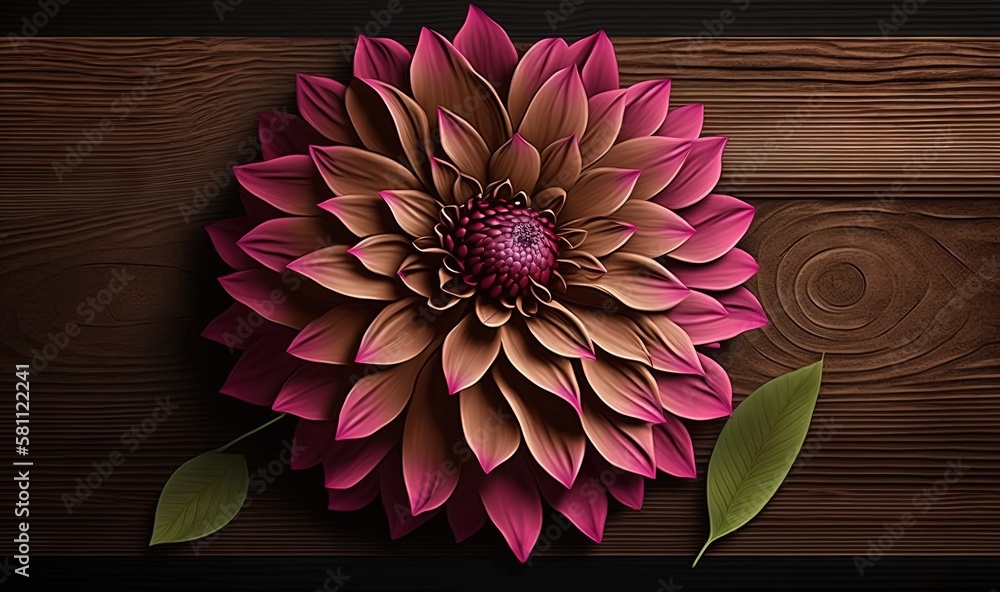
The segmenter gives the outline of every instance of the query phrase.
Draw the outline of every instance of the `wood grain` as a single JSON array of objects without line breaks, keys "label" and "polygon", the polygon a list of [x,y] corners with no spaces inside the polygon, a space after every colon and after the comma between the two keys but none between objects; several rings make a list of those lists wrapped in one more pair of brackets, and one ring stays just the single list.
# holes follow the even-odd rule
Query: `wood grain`
[{"label": "wood grain", "polygon": [[[773,323],[732,342],[717,353],[741,398],[765,380],[827,354],[827,373],[810,440],[799,466],[763,514],[741,533],[717,543],[711,554],[865,554],[887,525],[912,512],[917,520],[886,554],[982,555],[1000,549],[1000,342],[997,315],[1000,298],[1000,209],[997,205],[1000,40],[716,40],[694,48],[684,40],[616,39],[624,82],[672,75],[674,105],[705,102],[708,132],[730,136],[723,187],[755,204],[759,212],[743,247],[758,257],[762,270],[748,286],[760,296]],[[240,210],[227,166],[252,159],[256,111],[293,104],[293,74],[300,71],[343,77],[347,71],[340,39],[66,39],[35,39],[16,56],[0,48],[0,177],[0,248],[2,368],[28,360],[71,321],[81,328],[32,384],[33,529],[37,529],[36,554],[193,554],[190,545],[145,550],[156,500],[163,482],[178,464],[263,422],[270,415],[216,393],[235,358],[197,334],[226,301],[213,278],[224,272],[201,227]],[[282,471],[231,524],[199,554],[497,554],[505,552],[499,535],[489,529],[457,546],[442,519],[399,541],[390,542],[380,507],[349,514],[326,513],[320,473]],[[613,509],[602,545],[592,545],[576,532],[560,533],[549,554],[694,555],[705,534],[704,483],[663,479],[649,486],[643,512]],[[247,442],[251,468],[267,467],[290,436],[290,425],[279,425]],[[116,449],[126,460],[69,514],[63,499]],[[60,183],[51,166],[107,119],[115,125]],[[152,416],[158,397],[178,406],[134,451],[125,432]],[[693,427],[702,473],[721,421]],[[131,278],[106,306],[96,303],[117,272]],[[160,72],[141,99],[119,102],[143,86],[149,66]],[[960,480],[942,487],[950,461],[968,468]],[[937,500],[925,506],[916,496],[938,485]],[[219,192],[199,209],[195,191],[211,194]],[[1,481],[0,498],[12,496],[11,480]],[[9,425],[12,411],[5,404],[0,421]],[[790,124],[786,115],[807,109]]]}]

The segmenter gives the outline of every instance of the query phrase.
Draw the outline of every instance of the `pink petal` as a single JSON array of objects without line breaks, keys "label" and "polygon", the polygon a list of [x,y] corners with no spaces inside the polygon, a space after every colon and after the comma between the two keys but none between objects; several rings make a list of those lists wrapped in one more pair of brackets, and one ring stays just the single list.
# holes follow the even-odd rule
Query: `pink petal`
[{"label": "pink petal", "polygon": [[351,145],[356,144],[357,138],[347,114],[344,102],[346,87],[335,80],[302,74],[297,74],[297,106],[303,118],[314,128],[334,143]]},{"label": "pink petal", "polygon": [[459,484],[449,500],[446,508],[448,520],[454,535],[456,542],[461,542],[479,531],[489,518],[479,494],[479,487],[483,473],[475,463],[466,463],[462,468]]},{"label": "pink petal", "polygon": [[731,250],[748,230],[753,219],[754,208],[748,204],[730,196],[711,194],[694,205],[678,212],[695,229],[695,233],[682,245],[669,253],[669,257],[688,263],[706,263],[719,258]]},{"label": "pink petal", "polygon": [[413,516],[438,508],[446,502],[458,484],[460,462],[457,457],[455,444],[460,441],[461,433],[459,403],[456,397],[449,397],[442,370],[440,355],[435,355],[426,364],[415,382],[406,415],[403,437],[402,459],[404,479]]},{"label": "pink petal", "polygon": [[439,510],[428,511],[415,516],[411,513],[407,490],[404,483],[400,451],[398,447],[386,456],[380,467],[381,497],[384,510],[388,518],[391,539],[395,540],[409,533],[435,516]]},{"label": "pink petal", "polygon": [[542,522],[542,511],[541,498],[531,472],[522,456],[517,455],[484,477],[480,487],[480,495],[489,518],[496,525],[512,550],[522,563],[526,561],[540,534]]},{"label": "pink petal", "polygon": [[358,148],[347,146],[332,146],[328,147],[312,147],[310,152],[312,159],[329,188],[338,196],[361,195],[377,195],[379,191],[394,189],[422,189],[422,184],[409,169],[389,158]]},{"label": "pink petal", "polygon": [[616,144],[601,158],[595,162],[593,166],[641,170],[642,174],[639,179],[633,192],[631,200],[646,200],[656,195],[671,183],[686,160],[691,149],[691,145],[689,141],[654,136],[635,138]]},{"label": "pink petal", "polygon": [[670,80],[652,80],[638,83],[628,89],[625,109],[618,141],[621,142],[633,138],[649,136],[659,129],[667,115],[671,84]]},{"label": "pink petal", "polygon": [[330,227],[318,217],[293,217],[272,219],[261,224],[242,237],[238,242],[239,248],[265,266],[277,272],[283,272],[289,262],[331,242]]},{"label": "pink petal", "polygon": [[288,348],[288,353],[300,359],[319,363],[348,365],[354,363],[358,343],[378,311],[378,307],[359,303],[339,305],[310,323],[299,332]]},{"label": "pink petal", "polygon": [[581,138],[586,129],[587,123],[588,104],[586,92],[579,74],[575,68],[570,67],[557,72],[544,83],[533,98],[518,128],[518,133],[535,146],[544,148],[558,139],[573,135]]},{"label": "pink petal", "polygon": [[333,421],[314,421],[302,419],[297,419],[293,440],[292,447],[295,452],[291,458],[291,467],[296,470],[307,469],[320,464],[327,455],[331,452],[337,423]]},{"label": "pink petal", "polygon": [[596,476],[592,463],[588,462],[570,488],[565,487],[539,468],[532,469],[543,497],[548,504],[561,513],[586,536],[595,542],[600,543],[602,539],[607,516],[608,504],[607,495]]},{"label": "pink petal", "polygon": [[705,376],[699,376],[659,373],[655,373],[659,392],[659,400],[664,409],[677,416],[697,420],[709,420],[729,416],[732,410],[732,389],[729,377],[719,364],[706,356],[699,354],[702,365],[705,370]]},{"label": "pink petal", "polygon": [[371,195],[361,195],[336,197],[319,204],[320,208],[332,214],[354,234],[359,237],[364,237],[384,233],[397,227],[394,217],[384,199],[376,193]]},{"label": "pink petal", "polygon": [[336,245],[312,252],[288,264],[287,268],[308,278],[331,291],[354,298],[384,301],[395,301],[405,295],[405,288],[398,281],[373,273],[366,268],[353,256],[347,252],[349,247],[342,245]]},{"label": "pink petal", "polygon": [[309,145],[326,145],[329,141],[305,121],[298,116],[284,112],[278,114],[277,110],[261,112],[258,117],[258,134],[264,159],[269,160],[290,155],[299,155],[308,154]]},{"label": "pink petal", "polygon": [[629,199],[612,217],[616,220],[629,225],[635,229],[635,233],[622,250],[650,257],[658,257],[677,248],[694,235],[695,231],[681,216],[651,201],[642,201]]},{"label": "pink petal", "polygon": [[619,88],[619,75],[618,64],[612,43],[603,30],[578,41],[569,46],[569,52],[570,60],[578,65],[586,91],[588,96],[593,96],[603,92]]},{"label": "pink petal", "polygon": [[[626,471],[621,470],[614,467],[608,470],[613,471],[608,488],[612,495],[620,502],[630,508],[636,510],[640,510],[642,506],[644,497],[644,486],[645,478],[640,475]],[[601,482],[604,482],[603,475],[606,473],[602,472],[602,477]]]},{"label": "pink petal", "polygon": [[353,367],[305,363],[290,376],[283,386],[272,406],[273,410],[282,413],[288,413],[306,419],[321,421],[336,419],[339,415],[341,407],[349,389],[351,374],[355,372]]},{"label": "pink petal", "polygon": [[587,129],[580,141],[580,150],[584,165],[588,166],[606,153],[616,141],[623,121],[627,93],[627,89],[616,89],[592,96],[588,99],[588,109],[589,113]]},{"label": "pink petal", "polygon": [[652,200],[673,210],[684,208],[696,203],[709,194],[718,183],[721,175],[723,150],[727,141],[726,137],[708,137],[696,139],[692,142],[690,152],[683,166],[669,185]]},{"label": "pink petal", "polygon": [[392,458],[390,452],[398,442],[400,424],[396,423],[368,438],[349,440],[337,440],[332,444],[330,452],[324,459],[323,463],[326,488],[343,489],[355,486],[365,477],[378,468],[383,459]]},{"label": "pink petal", "polygon": [[394,366],[372,374],[367,374],[358,380],[348,394],[342,407],[336,436],[338,440],[354,439],[367,437],[378,431],[400,415],[410,399],[413,388],[420,371],[426,363],[426,355],[412,361]]},{"label": "pink petal", "polygon": [[212,320],[206,328],[202,331],[201,336],[226,346],[231,350],[244,350],[264,336],[284,333],[288,330],[285,326],[265,320],[254,310],[239,302],[234,302],[231,306]]},{"label": "pink petal", "polygon": [[693,445],[689,433],[680,420],[668,416],[664,423],[653,426],[653,434],[657,469],[674,476],[694,479],[697,475]]},{"label": "pink petal", "polygon": [[405,90],[409,89],[409,70],[412,57],[410,51],[395,40],[386,38],[370,38],[359,34],[353,64],[354,77],[359,78],[375,79],[391,85],[399,89]]},{"label": "pink petal", "polygon": [[410,360],[425,351],[437,334],[437,328],[423,316],[426,312],[426,301],[418,297],[410,297],[390,303],[376,316],[362,338],[354,361],[360,364],[388,365],[401,363]]},{"label": "pink petal", "polygon": [[675,323],[683,327],[690,324],[695,324],[723,319],[729,314],[725,307],[714,298],[702,292],[692,290],[689,296],[667,312],[667,316]]},{"label": "pink petal", "polygon": [[246,212],[248,218],[253,225],[276,217],[283,217],[286,213],[254,195],[240,184],[237,183],[240,200]]},{"label": "pink petal", "polygon": [[734,248],[718,259],[706,264],[691,264],[679,262],[672,263],[670,268],[686,286],[693,288],[708,290],[726,290],[742,284],[755,274],[758,270],[759,266],[751,255],[742,250]]},{"label": "pink petal", "polygon": [[661,127],[655,135],[693,140],[699,137],[703,127],[704,105],[700,104],[691,104],[669,111]]},{"label": "pink petal", "polygon": [[377,471],[373,471],[352,487],[344,489],[328,489],[328,509],[332,511],[353,511],[361,509],[367,506],[377,497],[380,488],[379,475]]},{"label": "pink petal", "polygon": [[257,340],[242,354],[231,371],[224,385],[220,388],[220,392],[251,404],[271,406],[286,380],[301,366],[301,362],[284,354],[284,350],[291,339],[293,333],[287,332],[280,335],[273,335]]},{"label": "pink petal", "polygon": [[518,60],[517,51],[504,29],[474,5],[470,5],[465,22],[454,38],[454,45],[478,72],[496,88],[502,88],[509,82]]},{"label": "pink petal", "polygon": [[233,167],[237,181],[252,194],[278,209],[289,214],[304,216],[319,215],[317,204],[333,196],[313,162],[309,156],[296,154],[265,161]]},{"label": "pink petal", "polygon": [[482,136],[490,150],[494,150],[509,138],[512,132],[510,121],[506,110],[492,85],[476,72],[467,59],[446,39],[438,33],[424,28],[420,35],[411,67],[411,82],[414,96],[424,109],[429,119],[435,120],[438,109],[442,107],[454,112],[468,121]]},{"label": "pink petal", "polygon": [[592,393],[585,397],[583,405],[583,427],[589,441],[608,462],[619,468],[650,478],[655,477],[655,462],[653,450],[653,441],[649,423],[644,420],[638,420],[619,415],[611,410]]},{"label": "pink petal", "polygon": [[740,287],[714,295],[725,308],[729,314],[723,318],[693,319],[689,321],[684,321],[683,329],[688,334],[695,345],[700,345],[727,340],[744,332],[764,326],[768,323],[767,317],[759,302],[746,288]]},{"label": "pink petal", "polygon": [[219,278],[219,282],[230,296],[257,312],[261,316],[276,323],[297,329],[301,329],[321,314],[328,303],[319,298],[313,298],[306,294],[301,279],[291,275],[280,275],[268,269],[252,269],[233,273]]},{"label": "pink petal", "polygon": [[226,264],[235,269],[242,270],[258,267],[258,263],[237,246],[237,242],[252,226],[247,217],[240,217],[222,220],[208,225],[204,228],[209,235],[214,247]]},{"label": "pink petal", "polygon": [[560,38],[547,38],[539,41],[528,50],[516,67],[512,77],[508,103],[508,108],[513,126],[519,126],[526,110],[540,87],[555,73],[571,63],[570,53],[565,41]]}]

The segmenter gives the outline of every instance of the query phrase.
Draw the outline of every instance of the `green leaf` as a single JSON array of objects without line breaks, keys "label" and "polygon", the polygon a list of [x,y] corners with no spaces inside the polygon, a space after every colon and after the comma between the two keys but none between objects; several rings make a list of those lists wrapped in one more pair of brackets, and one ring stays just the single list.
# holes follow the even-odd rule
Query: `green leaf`
[{"label": "green leaf", "polygon": [[819,392],[823,360],[781,376],[760,387],[739,404],[724,427],[713,451],[708,467],[707,494],[710,522],[709,538],[695,560],[693,568],[711,543],[743,526],[763,509],[785,478],[796,459],[807,433]]},{"label": "green leaf", "polygon": [[242,454],[221,453],[213,451],[198,456],[181,465],[170,477],[162,490],[156,511],[150,546],[163,543],[184,542],[204,537],[222,528],[236,516],[246,499],[248,487],[248,470],[245,458]]}]

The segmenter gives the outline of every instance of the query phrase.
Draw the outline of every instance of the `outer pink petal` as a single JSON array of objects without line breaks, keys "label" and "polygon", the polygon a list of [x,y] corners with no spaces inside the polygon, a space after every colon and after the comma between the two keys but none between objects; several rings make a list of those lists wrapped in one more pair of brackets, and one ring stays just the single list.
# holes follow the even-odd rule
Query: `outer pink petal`
[{"label": "outer pink petal", "polygon": [[709,420],[728,416],[732,411],[732,389],[729,377],[717,362],[706,356],[699,354],[706,375],[700,376],[654,373],[659,390],[659,400],[664,409],[677,416],[697,420]]},{"label": "outer pink petal", "polygon": [[388,454],[380,467],[381,500],[388,519],[391,538],[395,540],[407,534],[431,519],[438,513],[439,509],[425,512],[415,516],[411,512],[403,477],[401,455],[399,447]]},{"label": "outer pink petal", "polygon": [[651,198],[670,184],[682,167],[691,149],[690,142],[673,138],[655,137],[642,137],[629,140],[616,144],[601,158],[594,163],[594,167],[610,167],[641,170],[642,174],[639,179],[633,192],[631,199],[644,200]]},{"label": "outer pink petal", "polygon": [[273,410],[282,413],[288,413],[302,418],[319,421],[336,419],[340,415],[340,410],[350,386],[350,376],[356,370],[351,367],[305,363],[289,377],[283,386],[272,406]]},{"label": "outer pink petal", "polygon": [[759,302],[746,288],[739,287],[731,290],[713,295],[725,308],[729,314],[725,318],[691,319],[684,322],[683,329],[691,338],[692,342],[696,345],[708,344],[729,339],[747,331],[767,325],[768,319]]},{"label": "outer pink petal", "polygon": [[664,423],[653,426],[653,434],[657,468],[664,472],[678,477],[691,478],[696,478],[697,474],[693,445],[687,430],[679,420],[668,416]]},{"label": "outer pink petal", "polygon": [[224,385],[220,388],[220,392],[252,404],[271,406],[286,380],[300,367],[302,363],[283,353],[292,335],[291,331],[280,335],[273,335],[258,340],[243,353],[231,371]]},{"label": "outer pink petal", "polygon": [[412,57],[410,51],[395,40],[386,38],[370,38],[360,34],[358,38],[357,46],[354,56],[353,68],[355,77],[379,80],[400,89],[405,90],[409,89],[409,70]]},{"label": "outer pink petal", "polygon": [[258,114],[258,134],[264,159],[269,160],[284,156],[308,154],[309,145],[325,145],[329,143],[327,139],[301,118],[295,115],[283,112],[266,111]]},{"label": "outer pink petal", "polygon": [[331,241],[330,228],[322,219],[315,217],[292,217],[272,219],[261,224],[242,237],[238,242],[239,248],[265,266],[277,272],[285,271],[287,264],[307,253],[324,246]]},{"label": "outer pink petal", "polygon": [[288,348],[288,353],[303,360],[321,363],[346,365],[353,364],[360,339],[379,310],[377,306],[355,303],[339,305],[313,321],[299,332]]},{"label": "outer pink petal", "polygon": [[344,489],[328,489],[328,509],[334,511],[354,511],[363,508],[371,503],[377,497],[380,487],[378,471],[373,471],[352,487]]},{"label": "outer pink petal", "polygon": [[741,285],[756,273],[759,267],[754,258],[743,250],[734,248],[718,259],[707,264],[691,264],[679,262],[670,264],[670,268],[684,284],[691,288],[709,290],[726,290]]},{"label": "outer pink petal", "polygon": [[206,338],[226,346],[233,350],[244,350],[263,337],[288,331],[288,327],[265,320],[254,310],[239,302],[234,302],[230,307],[213,319],[200,335]]},{"label": "outer pink petal", "polygon": [[299,111],[307,122],[327,138],[335,143],[353,145],[357,143],[357,137],[348,116],[344,102],[346,87],[335,80],[303,74],[297,74],[297,104]]},{"label": "outer pink petal", "polygon": [[258,267],[258,263],[237,246],[237,241],[253,227],[247,217],[238,217],[219,221],[208,225],[205,228],[216,250],[225,263],[234,269],[243,270]]},{"label": "outer pink petal", "polygon": [[318,204],[333,196],[309,155],[296,154],[265,161],[233,167],[238,182],[251,193],[283,212],[302,216],[319,215]]},{"label": "outer pink petal", "polygon": [[656,135],[693,140],[699,137],[703,127],[704,105],[700,104],[691,104],[669,111],[661,127],[657,130]]},{"label": "outer pink petal", "polygon": [[605,481],[606,471],[610,471],[611,475],[608,489],[617,500],[633,510],[640,510],[642,506],[644,497],[644,486],[645,478],[640,475],[619,469],[608,464],[601,463],[610,468],[600,473],[601,483]]},{"label": "outer pink petal", "polygon": [[694,140],[689,154],[683,166],[671,183],[661,192],[652,199],[658,203],[674,210],[684,208],[696,203],[710,193],[718,183],[721,175],[723,150],[727,141],[726,137],[707,137]]},{"label": "outer pink petal", "polygon": [[474,5],[470,5],[466,20],[454,39],[455,46],[478,72],[496,88],[502,88],[508,84],[518,61],[517,51],[504,29]]},{"label": "outer pink petal", "polygon": [[448,520],[454,535],[456,542],[461,542],[479,531],[489,518],[479,494],[479,487],[483,474],[477,464],[472,462],[468,462],[462,466],[459,484],[447,503],[446,509]]},{"label": "outer pink petal", "polygon": [[420,371],[426,363],[426,356],[409,362],[397,365],[373,374],[368,374],[356,382],[345,399],[337,429],[337,440],[368,437],[388,424],[400,415],[410,399],[413,388]]},{"label": "outer pink petal", "polygon": [[296,470],[311,468],[323,462],[324,458],[331,452],[337,423],[333,421],[315,421],[299,419],[296,424],[293,439],[292,447],[295,452],[291,458],[291,467]]},{"label": "outer pink petal", "polygon": [[480,495],[489,517],[501,532],[511,549],[522,563],[526,561],[539,536],[542,523],[542,511],[541,498],[536,484],[525,460],[522,455],[516,455],[484,477],[480,487]]},{"label": "outer pink petal", "polygon": [[619,415],[609,409],[591,393],[583,399],[583,426],[589,441],[608,462],[622,469],[650,478],[655,477],[655,465],[652,436],[649,422],[642,420],[638,420]]},{"label": "outer pink petal", "polygon": [[399,438],[399,423],[397,422],[378,432],[370,438],[336,441],[332,444],[330,452],[323,460],[326,487],[336,489],[345,489],[354,486],[380,465],[397,443]]},{"label": "outer pink petal", "polygon": [[730,196],[711,194],[694,205],[678,213],[695,229],[695,233],[682,245],[669,253],[669,257],[688,263],[705,263],[717,259],[730,251],[749,229],[754,213],[754,208],[748,204]]},{"label": "outer pink petal", "polygon": [[519,126],[526,110],[540,87],[555,73],[571,63],[571,56],[566,42],[560,38],[547,38],[539,41],[528,50],[516,67],[513,75],[509,95],[508,108],[513,127]]},{"label": "outer pink petal", "polygon": [[671,84],[670,80],[651,80],[638,83],[628,89],[623,120],[618,138],[619,143],[632,138],[650,136],[659,129],[667,115]]},{"label": "outer pink petal", "polygon": [[[320,315],[330,302],[304,294],[307,290],[300,279],[293,276],[282,276],[270,270],[264,269],[249,269],[220,277],[219,281],[230,296],[257,312],[261,316],[276,323],[297,329],[301,329]],[[275,298],[276,293],[281,296]]]},{"label": "outer pink petal", "polygon": [[540,468],[532,467],[539,488],[545,501],[572,522],[585,536],[598,543],[602,540],[608,507],[607,495],[600,483],[592,463],[586,462],[578,477],[570,488],[566,488]]},{"label": "outer pink petal", "polygon": [[602,30],[572,44],[569,48],[570,59],[578,65],[587,94],[593,96],[603,92],[619,88],[619,69],[613,45],[603,30]]}]

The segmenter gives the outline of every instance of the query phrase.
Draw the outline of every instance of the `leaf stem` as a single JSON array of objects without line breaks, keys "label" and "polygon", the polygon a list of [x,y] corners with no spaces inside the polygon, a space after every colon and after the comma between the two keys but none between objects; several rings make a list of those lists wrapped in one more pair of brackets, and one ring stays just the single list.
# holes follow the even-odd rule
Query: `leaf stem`
[{"label": "leaf stem", "polygon": [[283,413],[275,418],[260,426],[238,437],[226,445],[216,449],[212,452],[224,452],[229,448],[240,441],[271,425],[284,418],[287,415]]},{"label": "leaf stem", "polygon": [[692,568],[695,568],[698,562],[702,556],[714,539],[709,538],[704,545],[692,564]]}]

